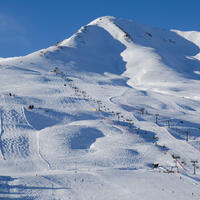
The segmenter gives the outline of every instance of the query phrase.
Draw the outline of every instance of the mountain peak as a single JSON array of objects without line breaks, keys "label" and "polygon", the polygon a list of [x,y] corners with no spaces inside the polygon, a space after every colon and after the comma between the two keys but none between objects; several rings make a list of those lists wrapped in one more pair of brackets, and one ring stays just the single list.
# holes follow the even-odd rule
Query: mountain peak
[{"label": "mountain peak", "polygon": [[116,17],[112,16],[101,16],[103,17],[99,17],[94,20],[87,25],[92,25],[97,24],[102,21],[107,21],[105,22],[112,21],[114,19],[116,19]]},{"label": "mountain peak", "polygon": [[130,79],[128,83],[132,86],[138,86],[144,89],[155,87],[156,90],[158,84],[165,85],[166,80],[171,85],[178,80],[184,82],[182,78],[199,80],[199,62],[198,58],[199,52],[198,41],[196,33],[184,34],[180,31],[163,30],[150,27],[130,20],[126,20],[110,16],[104,16],[96,19],[85,26],[84,26],[71,37],[57,45],[60,51],[49,54],[48,58],[52,58],[63,62],[67,64],[73,62],[76,70],[81,66],[80,70],[91,72],[101,72],[99,73],[109,72],[117,74],[122,74]]}]

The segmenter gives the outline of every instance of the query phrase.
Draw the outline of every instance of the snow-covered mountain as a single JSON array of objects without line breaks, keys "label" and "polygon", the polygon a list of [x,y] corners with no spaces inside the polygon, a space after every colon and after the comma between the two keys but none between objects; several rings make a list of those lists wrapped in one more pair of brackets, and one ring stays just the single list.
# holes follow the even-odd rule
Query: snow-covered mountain
[{"label": "snow-covered mountain", "polygon": [[200,198],[200,171],[196,167],[196,175],[193,174],[194,167],[192,161],[200,161],[200,33],[195,31],[187,32],[154,28],[131,21],[112,17],[101,17],[83,27],[71,37],[48,48],[33,53],[23,57],[7,58],[0,58],[0,199],[40,199],[44,200],[55,199],[84,199],[135,200],[179,199],[184,200]]}]

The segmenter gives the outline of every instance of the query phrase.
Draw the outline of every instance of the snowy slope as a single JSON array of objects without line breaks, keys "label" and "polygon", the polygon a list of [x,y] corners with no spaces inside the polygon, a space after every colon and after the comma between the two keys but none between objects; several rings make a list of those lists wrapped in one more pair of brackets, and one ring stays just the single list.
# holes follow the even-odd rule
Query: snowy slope
[{"label": "snowy slope", "polygon": [[[200,160],[200,93],[200,32],[183,32],[175,30],[170,31],[153,28],[128,20],[119,19],[114,17],[101,17],[83,27],[71,37],[50,47],[23,57],[0,59],[0,189],[0,199],[114,199],[179,199],[184,200],[200,198],[200,173],[198,167],[194,176],[191,160]],[[152,164],[159,164],[158,168],[152,170]]]}]

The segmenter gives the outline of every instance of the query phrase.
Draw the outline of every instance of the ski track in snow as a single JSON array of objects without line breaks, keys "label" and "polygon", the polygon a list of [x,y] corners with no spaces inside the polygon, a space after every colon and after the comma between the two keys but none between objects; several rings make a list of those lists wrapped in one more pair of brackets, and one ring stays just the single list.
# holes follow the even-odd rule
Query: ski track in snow
[{"label": "ski track in snow", "polygon": [[41,153],[40,148],[40,143],[39,139],[40,141],[39,137],[39,133],[35,133],[37,134],[36,139],[37,137],[37,148],[38,154],[41,160],[47,165],[47,169],[50,170],[51,168],[51,166],[49,162],[45,159]]},{"label": "ski track in snow", "polygon": [[0,137],[0,142],[1,156],[3,160],[5,160],[3,151],[3,147],[2,144],[3,146],[2,141],[2,137],[4,133],[3,124],[3,113],[2,115],[3,112],[2,111],[0,112],[1,116],[1,122],[0,120],[1,124],[1,128]]}]

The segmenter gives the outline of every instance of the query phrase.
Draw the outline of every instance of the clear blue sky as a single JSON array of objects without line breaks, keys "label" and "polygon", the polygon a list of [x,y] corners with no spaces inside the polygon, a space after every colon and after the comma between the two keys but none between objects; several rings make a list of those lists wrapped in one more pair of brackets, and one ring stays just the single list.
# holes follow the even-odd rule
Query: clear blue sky
[{"label": "clear blue sky", "polygon": [[155,27],[158,27],[167,29],[194,30],[200,31],[200,0],[0,0],[0,57],[4,57],[25,55],[32,52],[52,45],[56,42],[64,39],[70,36],[82,26],[85,25],[94,19],[98,17],[107,15],[119,17],[132,20]]}]

